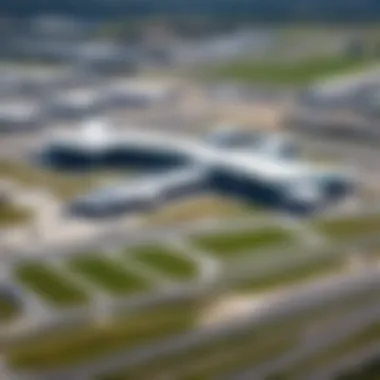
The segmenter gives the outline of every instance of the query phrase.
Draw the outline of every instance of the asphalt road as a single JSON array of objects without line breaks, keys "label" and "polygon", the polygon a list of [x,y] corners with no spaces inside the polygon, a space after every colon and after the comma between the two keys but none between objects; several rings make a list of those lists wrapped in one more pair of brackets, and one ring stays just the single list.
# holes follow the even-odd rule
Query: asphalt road
[{"label": "asphalt road", "polygon": [[354,167],[365,167],[380,166],[380,153],[375,145],[361,143],[352,141],[353,142],[341,140],[337,141],[328,137],[310,137],[295,135],[300,144],[304,149],[306,154],[318,156],[322,158],[335,158],[342,163]]},{"label": "asphalt road", "polygon": [[241,319],[237,319],[221,327],[198,330],[131,351],[129,350],[108,356],[96,361],[91,361],[71,368],[35,373],[25,373],[19,378],[25,380],[87,380],[100,373],[105,373],[143,363],[152,358],[156,359],[174,352],[187,349],[201,343],[217,337],[232,335],[254,325],[260,326],[263,322],[275,321],[294,316],[301,312],[333,304],[336,301],[348,296],[353,296],[367,290],[377,291],[380,287],[380,278],[377,270],[348,278],[336,278],[322,283],[314,284],[305,288],[301,288],[281,298],[281,300],[267,305],[258,313]]},{"label": "asphalt road", "polygon": [[[264,364],[250,370],[243,371],[224,378],[226,380],[262,380],[273,374],[283,371],[290,370],[299,363],[327,349],[333,345],[343,341],[347,338],[359,332],[367,326],[380,320],[380,305],[376,304],[350,314],[341,319],[330,326],[320,334],[314,334],[312,338],[306,337],[293,349],[288,351],[275,360],[270,360]],[[319,379],[325,379],[324,377]]]},{"label": "asphalt road", "polygon": [[363,347],[359,351],[352,352],[344,357],[340,360],[332,364],[313,373],[304,380],[335,380],[337,376],[348,371],[358,368],[365,363],[375,360],[379,357],[380,347],[380,343],[378,342],[366,347],[363,351]]}]

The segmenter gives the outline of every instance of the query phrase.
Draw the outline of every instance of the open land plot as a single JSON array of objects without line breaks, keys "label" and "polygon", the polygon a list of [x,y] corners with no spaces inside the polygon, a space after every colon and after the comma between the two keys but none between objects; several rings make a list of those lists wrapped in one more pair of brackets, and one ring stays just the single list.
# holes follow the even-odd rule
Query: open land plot
[{"label": "open land plot", "polygon": [[7,360],[11,367],[22,370],[30,370],[49,369],[82,362],[87,360],[96,359],[102,356],[123,350],[136,348],[163,338],[185,332],[194,328],[197,314],[202,305],[201,301],[180,301],[175,304],[167,305],[145,310],[114,319],[100,325],[95,323],[80,327],[76,327],[69,330],[52,332],[19,344],[9,349],[6,354]]},{"label": "open land plot", "polygon": [[32,212],[26,208],[7,202],[0,202],[0,228],[5,228],[12,227],[24,224],[28,222],[32,219]]},{"label": "open land plot", "polygon": [[333,55],[331,56],[312,57],[299,60],[284,61],[278,60],[274,60],[266,61],[254,59],[248,59],[220,64],[205,70],[205,76],[212,79],[229,79],[247,82],[272,84],[281,85],[303,85],[315,80],[331,75],[353,72],[367,68],[376,63],[375,59],[369,58],[365,58],[361,59],[346,57],[339,55]]},{"label": "open land plot", "polygon": [[132,249],[126,253],[126,258],[131,258],[164,275],[171,279],[178,280],[191,280],[196,278],[197,274],[197,267],[196,263],[191,261],[190,259],[179,252],[174,251],[174,249],[163,247],[165,246],[143,246]]},{"label": "open land plot", "polygon": [[283,379],[302,380],[309,374],[331,364],[349,354],[368,347],[372,344],[374,344],[380,340],[380,322],[372,325],[364,327],[362,330],[348,337],[342,341],[331,346],[322,352],[303,361],[299,364],[295,366],[290,370],[287,373],[281,374]]},{"label": "open land plot", "polygon": [[49,190],[59,199],[66,200],[89,191],[95,187],[103,185],[111,179],[120,178],[121,173],[107,173],[95,171],[91,171],[83,173],[58,172],[41,167],[36,164],[21,163],[2,160],[0,163],[0,177],[4,179],[12,181],[19,185],[32,188],[34,187],[39,188],[43,187]]},{"label": "open land plot", "polygon": [[15,318],[20,314],[20,310],[18,306],[11,300],[4,296],[0,296],[0,327],[2,323],[6,323],[11,321]]},{"label": "open land plot", "polygon": [[202,379],[217,378],[227,372],[234,371],[242,367],[260,363],[278,355],[294,345],[305,332],[322,323],[328,323],[337,319],[360,306],[379,299],[373,293],[362,298],[358,297],[342,300],[326,307],[321,307],[280,321],[270,322],[259,327],[252,326],[239,333],[214,338],[184,351],[179,351],[164,357],[157,358],[138,366],[100,377],[101,380],[123,380],[132,379],[149,380],[153,378],[165,378],[171,376],[177,379]]},{"label": "open land plot", "polygon": [[87,255],[77,257],[68,262],[68,269],[102,288],[108,292],[117,295],[133,294],[148,289],[149,285],[146,280],[133,273],[126,268],[122,268],[110,260],[99,255]]},{"label": "open land plot", "polygon": [[278,245],[283,245],[287,243],[291,243],[293,239],[290,233],[278,227],[268,227],[266,228],[257,228],[250,230],[245,229],[234,232],[200,236],[192,238],[194,245],[204,250],[209,252],[217,257],[228,260],[235,259],[247,254],[247,251],[252,251],[256,250],[262,253],[260,250],[264,250],[268,248],[272,248]]},{"label": "open land plot", "polygon": [[316,228],[323,233],[329,238],[338,240],[341,239],[352,239],[369,236],[377,236],[380,232],[380,215],[370,215],[366,216],[362,216],[345,218],[339,219],[329,220],[317,223]]},{"label": "open land plot", "polygon": [[146,221],[147,225],[172,225],[175,223],[179,223],[196,222],[211,219],[221,219],[236,217],[240,217],[260,214],[260,210],[246,204],[215,196],[201,196],[199,197],[190,199],[166,205],[163,209],[150,214]]},{"label": "open land plot", "polygon": [[40,263],[29,263],[25,264],[21,264],[15,268],[14,275],[17,281],[24,287],[32,291],[43,299],[56,306],[74,306],[86,303],[88,300],[88,296],[84,291],[57,272],[52,268],[47,265]]},{"label": "open land plot", "polygon": [[284,287],[324,278],[330,275],[341,273],[344,269],[344,261],[340,258],[332,256],[330,257],[325,257],[308,261],[304,263],[294,265],[294,268],[286,268],[283,270],[276,271],[270,275],[252,278],[248,278],[242,281],[237,283],[236,290],[243,293],[253,293],[265,291],[270,291]]}]

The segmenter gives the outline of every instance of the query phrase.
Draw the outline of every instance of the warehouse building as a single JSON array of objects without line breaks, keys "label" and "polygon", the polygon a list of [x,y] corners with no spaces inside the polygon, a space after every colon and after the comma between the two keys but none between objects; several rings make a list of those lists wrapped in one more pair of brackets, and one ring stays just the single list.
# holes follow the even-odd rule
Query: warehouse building
[{"label": "warehouse building", "polygon": [[35,67],[26,69],[21,65],[10,65],[7,67],[2,67],[0,71],[0,96],[5,97],[11,97],[18,96],[38,98],[46,95],[59,88],[62,89],[71,80],[77,87],[79,80],[74,70],[70,69],[66,69],[49,67]]},{"label": "warehouse building", "polygon": [[154,105],[163,104],[177,98],[180,93],[180,89],[178,85],[170,83],[163,83],[151,81],[150,80],[146,81],[130,79],[126,79],[122,80],[118,80],[105,87],[102,91],[101,97],[106,109],[112,109],[124,107],[141,108],[146,108]]},{"label": "warehouse building", "polygon": [[254,131],[246,129],[233,125],[222,125],[217,131],[209,134],[204,141],[214,147],[228,151],[260,153],[271,157],[276,157],[282,159],[294,159],[300,156],[300,148],[293,139],[291,139],[287,136],[280,133],[270,134],[258,130]]},{"label": "warehouse building", "polygon": [[317,211],[330,203],[345,197],[353,191],[353,180],[349,174],[332,170],[315,168],[303,163],[292,160],[283,160],[276,157],[269,157],[258,152],[257,154],[237,153],[230,156],[222,156],[214,162],[210,171],[209,180],[213,189],[221,194],[240,198],[251,203],[256,203],[273,208],[290,210],[299,213]]},{"label": "warehouse building", "polygon": [[20,98],[12,99],[3,100],[0,104],[0,132],[7,132],[11,133],[25,131],[43,127],[45,123],[44,113],[41,107],[38,103]]},{"label": "warehouse building", "polygon": [[90,116],[98,111],[99,101],[99,88],[90,86],[92,87],[78,88],[73,88],[54,95],[48,103],[47,107],[48,107],[50,116],[54,118],[65,119],[76,119]]},{"label": "warehouse building", "polygon": [[19,76],[18,75],[14,73],[10,73],[4,70],[3,69],[0,73],[0,98],[4,99],[4,98],[17,96],[20,92],[21,85]]},{"label": "warehouse building", "polygon": [[192,146],[185,141],[181,141],[169,135],[148,132],[130,131],[126,133],[113,133],[106,129],[101,121],[97,120],[86,125],[79,134],[70,132],[57,135],[49,139],[41,157],[45,163],[53,166],[71,168],[108,167],[119,167],[123,168],[127,166],[150,170],[154,169],[179,167],[191,163],[193,159],[191,150]]},{"label": "warehouse building", "polygon": [[119,210],[147,210],[179,197],[187,196],[202,190],[207,190],[242,199],[267,206],[299,212],[310,212],[319,210],[329,204],[345,197],[353,192],[355,183],[352,174],[343,171],[327,168],[318,168],[300,161],[292,149],[291,154],[286,150],[290,144],[276,135],[269,136],[250,148],[230,150],[197,141],[161,134],[136,132],[122,133],[114,133],[106,130],[99,121],[86,127],[80,135],[53,140],[44,152],[44,160],[51,165],[76,168],[105,166],[112,167],[135,167],[147,169],[154,173],[146,177],[103,191],[94,193],[79,199],[71,209],[90,216],[92,208],[94,214],[112,214]]},{"label": "warehouse building", "polygon": [[140,60],[140,55],[137,50],[131,47],[109,41],[85,41],[77,46],[73,51],[72,58],[72,62],[76,67],[88,69],[103,74],[112,76],[116,73],[125,74],[135,73],[137,70],[137,66]]}]

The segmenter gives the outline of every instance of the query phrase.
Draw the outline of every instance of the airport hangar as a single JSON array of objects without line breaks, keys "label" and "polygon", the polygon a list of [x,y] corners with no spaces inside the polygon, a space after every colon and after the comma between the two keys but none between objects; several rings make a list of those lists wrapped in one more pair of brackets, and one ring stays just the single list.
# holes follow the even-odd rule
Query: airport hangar
[{"label": "airport hangar", "polygon": [[66,207],[70,213],[90,217],[114,215],[120,213],[153,210],[172,200],[202,192],[213,192],[227,196],[232,196],[256,204],[297,213],[308,213],[320,210],[332,203],[344,198],[353,192],[355,187],[354,176],[349,171],[333,168],[320,168],[301,161],[298,156],[293,142],[276,135],[271,135],[242,131],[234,131],[210,136],[204,141],[197,141],[159,133],[134,131],[124,132],[115,132],[104,129],[101,123],[96,122],[87,126],[79,133],[55,136],[47,141],[39,158],[43,163],[60,169],[79,170],[102,167],[137,168],[145,171],[143,175],[103,189],[98,189],[75,199]]}]

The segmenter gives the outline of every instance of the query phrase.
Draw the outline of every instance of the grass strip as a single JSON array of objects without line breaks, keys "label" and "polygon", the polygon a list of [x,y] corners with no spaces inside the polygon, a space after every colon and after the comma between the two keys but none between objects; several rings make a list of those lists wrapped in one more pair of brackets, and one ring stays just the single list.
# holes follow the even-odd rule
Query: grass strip
[{"label": "grass strip", "polygon": [[57,332],[36,338],[18,345],[8,350],[6,357],[10,366],[17,369],[32,370],[50,369],[80,363],[87,360],[95,360],[99,357],[126,349],[132,349],[156,340],[184,332],[193,328],[197,310],[201,306],[196,302],[180,302],[173,305],[143,311],[116,319],[100,325],[95,323],[61,332]]},{"label": "grass strip", "polygon": [[318,223],[317,228],[330,238],[338,240],[343,239],[355,239],[355,238],[373,235],[376,236],[380,231],[380,215],[370,215],[372,216],[349,218],[334,220],[330,220]]},{"label": "grass strip", "polygon": [[139,276],[127,271],[127,269],[118,267],[117,264],[103,257],[92,255],[94,256],[83,256],[72,259],[68,264],[69,269],[92,283],[101,287],[108,292],[115,295],[121,295],[139,292],[148,288],[147,282]]},{"label": "grass strip", "polygon": [[242,230],[231,233],[227,233],[215,235],[208,235],[194,238],[193,241],[195,245],[223,259],[229,260],[240,257],[246,254],[248,250],[257,250],[269,248],[290,242],[292,240],[289,232],[279,228],[264,228],[266,229]]},{"label": "grass strip", "polygon": [[195,278],[197,273],[197,268],[195,263],[190,261],[188,258],[173,250],[158,246],[146,246],[142,247],[138,247],[128,254],[132,253],[132,257],[138,261],[151,268],[158,271],[160,273],[176,280],[190,280]]},{"label": "grass strip", "polygon": [[258,277],[245,279],[237,284],[235,290],[244,293],[271,291],[281,288],[299,283],[315,280],[321,277],[336,273],[337,273],[343,269],[343,263],[341,259],[334,257],[327,257],[320,260],[313,260],[297,265],[293,268],[286,268],[285,270],[277,271],[267,276]]},{"label": "grass strip", "polygon": [[23,264],[16,267],[14,273],[15,279],[23,285],[26,288],[34,292],[39,296],[54,305],[59,306],[74,306],[86,303],[88,300],[86,293],[60,274],[58,273],[47,265],[38,263],[32,263],[30,264]]}]

